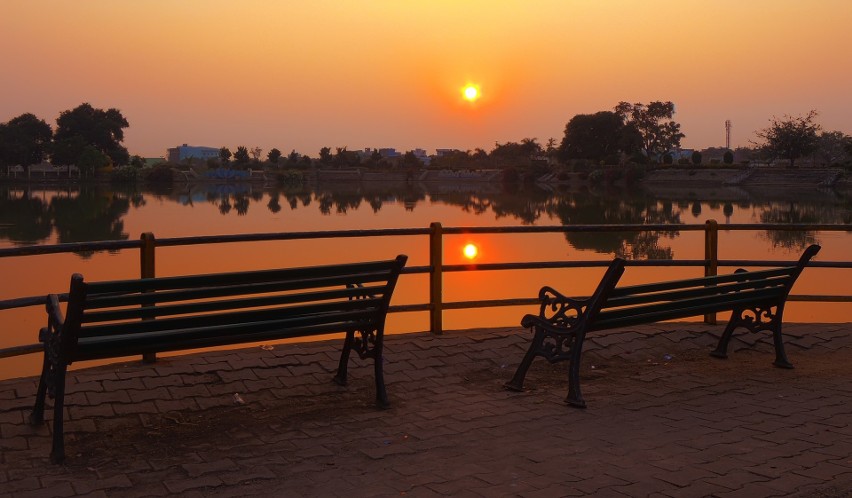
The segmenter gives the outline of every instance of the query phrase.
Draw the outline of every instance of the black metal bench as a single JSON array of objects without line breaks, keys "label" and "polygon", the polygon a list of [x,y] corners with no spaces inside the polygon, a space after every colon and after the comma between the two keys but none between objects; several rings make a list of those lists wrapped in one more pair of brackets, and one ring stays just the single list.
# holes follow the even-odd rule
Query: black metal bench
[{"label": "black metal bench", "polygon": [[552,363],[564,360],[570,360],[568,379],[569,389],[566,404],[581,408],[586,406],[580,391],[579,370],[583,342],[587,333],[595,331],[728,311],[733,313],[712,356],[727,358],[728,344],[735,329],[743,327],[753,332],[768,330],[772,332],[776,356],[774,365],[784,368],[793,368],[784,351],[782,336],[782,318],[785,302],[794,283],[806,264],[821,248],[815,244],[806,249],[797,263],[790,266],[756,271],[737,270],[734,274],[621,287],[615,287],[624,271],[624,261],[617,258],[612,262],[592,296],[587,299],[577,299],[564,296],[552,288],[545,286],[538,292],[541,303],[539,315],[525,315],[521,322],[522,326],[532,328],[534,332],[532,342],[512,379],[504,385],[509,390],[522,391],[526,373],[535,357],[542,356]]},{"label": "black metal bench", "polygon": [[382,359],[384,323],[392,294],[407,257],[401,254],[395,260],[257,271],[94,282],[85,282],[81,274],[72,275],[66,312],[64,318],[57,295],[49,295],[47,304],[48,326],[40,330],[39,338],[44,344],[44,363],[31,420],[32,424],[43,424],[46,392],[54,398],[54,425],[51,461],[57,464],[64,459],[63,416],[66,369],[74,361],[99,359],[336,333],[346,333],[335,381],[342,386],[347,383],[347,368],[350,351],[354,349],[362,359],[373,358],[377,405],[385,408],[389,405],[383,378]]}]

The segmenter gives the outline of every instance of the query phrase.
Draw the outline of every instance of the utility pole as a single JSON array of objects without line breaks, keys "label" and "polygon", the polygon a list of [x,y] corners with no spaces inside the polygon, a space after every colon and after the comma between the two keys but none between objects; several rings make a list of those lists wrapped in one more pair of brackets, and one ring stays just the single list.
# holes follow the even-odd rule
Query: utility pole
[{"label": "utility pole", "polygon": [[730,151],[730,136],[732,124],[731,126],[731,120],[726,120],[725,122],[726,138],[726,149]]}]

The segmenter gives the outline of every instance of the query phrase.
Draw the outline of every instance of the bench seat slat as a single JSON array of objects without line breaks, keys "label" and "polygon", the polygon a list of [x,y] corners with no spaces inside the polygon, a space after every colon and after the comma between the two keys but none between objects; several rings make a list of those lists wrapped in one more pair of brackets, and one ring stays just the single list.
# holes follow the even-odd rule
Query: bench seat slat
[{"label": "bench seat slat", "polygon": [[627,295],[640,294],[675,289],[681,288],[685,285],[692,286],[711,286],[715,284],[730,282],[738,282],[756,279],[764,279],[776,277],[789,277],[797,270],[796,267],[785,267],[778,269],[764,270],[705,277],[693,279],[679,280],[629,286],[619,287],[614,288],[609,294],[610,299]]},{"label": "bench seat slat", "polygon": [[387,281],[391,273],[360,273],[343,276],[333,276],[292,281],[279,280],[249,284],[227,285],[208,285],[196,287],[177,288],[147,287],[139,285],[134,289],[121,293],[114,292],[104,293],[93,292],[90,286],[86,302],[87,309],[150,304],[246,294],[253,294],[315,289],[361,284],[361,285]]},{"label": "bench seat slat", "polygon": [[227,299],[187,302],[177,304],[111,309],[104,309],[84,313],[82,323],[90,323],[139,319],[149,319],[186,314],[233,310],[297,304],[302,303],[314,303],[326,301],[336,301],[383,297],[387,291],[387,286],[381,287],[363,287],[338,289],[325,291],[293,294],[285,294],[235,299]]},{"label": "bench seat slat", "polygon": [[628,325],[633,325],[706,314],[716,312],[736,309],[747,303],[752,305],[762,303],[774,303],[785,294],[783,289],[757,289],[759,290],[744,291],[738,294],[721,295],[709,298],[687,299],[676,302],[669,302],[647,305],[604,310],[599,313],[596,319],[591,325],[591,330],[600,330]]},{"label": "bench seat slat", "polygon": [[89,282],[88,287],[90,293],[122,293],[138,291],[141,286],[147,289],[154,290],[181,289],[199,287],[215,287],[254,284],[266,282],[287,281],[305,281],[320,280],[324,278],[345,277],[350,275],[357,280],[357,275],[365,275],[373,273],[388,275],[392,273],[394,266],[393,261],[361,263],[339,265],[254,271],[231,273],[218,273],[187,276],[159,277],[155,278]]},{"label": "bench seat slat", "polygon": [[787,279],[771,278],[758,280],[741,282],[731,282],[710,286],[701,286],[691,285],[692,281],[685,281],[684,288],[674,288],[667,292],[652,292],[627,295],[620,297],[608,299],[605,305],[606,308],[613,308],[623,306],[666,301],[676,301],[688,298],[708,297],[728,293],[734,293],[752,289],[783,288],[787,283]]},{"label": "bench seat slat", "polygon": [[148,353],[175,351],[286,339],[312,336],[322,334],[340,333],[352,328],[358,329],[357,322],[346,322],[334,321],[327,323],[314,323],[303,325],[284,323],[266,328],[244,325],[235,325],[221,328],[217,334],[211,334],[210,328],[205,329],[198,334],[171,333],[161,338],[151,337],[145,334],[137,334],[129,339],[122,337],[114,343],[101,340],[87,343],[88,339],[81,339],[75,354],[75,361],[138,355]]},{"label": "bench seat slat", "polygon": [[155,331],[164,331],[189,327],[206,327],[241,322],[254,323],[277,319],[289,319],[301,317],[320,317],[337,313],[355,312],[376,314],[380,312],[382,300],[378,299],[362,299],[357,300],[259,309],[255,310],[244,310],[218,313],[200,314],[151,320],[137,320],[118,322],[100,322],[95,325],[85,325],[80,328],[79,337],[83,338],[101,335],[122,335]]}]

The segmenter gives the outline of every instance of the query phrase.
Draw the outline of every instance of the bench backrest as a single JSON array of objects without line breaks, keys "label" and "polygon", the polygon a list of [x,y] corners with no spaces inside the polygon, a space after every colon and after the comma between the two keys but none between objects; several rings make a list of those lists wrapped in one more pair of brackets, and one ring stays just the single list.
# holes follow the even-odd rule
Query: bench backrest
[{"label": "bench backrest", "polygon": [[590,326],[592,331],[688,317],[760,305],[766,310],[771,307],[780,307],[774,313],[780,313],[794,283],[810,259],[819,252],[820,246],[812,245],[804,251],[797,263],[790,266],[754,271],[738,270],[733,274],[612,288]]},{"label": "bench backrest", "polygon": [[76,274],[72,277],[67,312],[60,342],[69,360],[77,360],[140,354],[351,331],[382,331],[392,294],[407,257],[401,254],[395,260],[270,270],[96,282],[85,282],[82,275]]}]

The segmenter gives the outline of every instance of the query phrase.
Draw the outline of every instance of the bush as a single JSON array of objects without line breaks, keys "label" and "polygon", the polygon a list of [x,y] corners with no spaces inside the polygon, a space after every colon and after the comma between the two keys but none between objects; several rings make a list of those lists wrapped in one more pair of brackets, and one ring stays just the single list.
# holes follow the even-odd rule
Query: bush
[{"label": "bush", "polygon": [[593,184],[599,184],[603,182],[605,173],[602,169],[597,169],[588,174],[588,181]]},{"label": "bush", "polygon": [[275,176],[276,180],[279,185],[298,185],[302,183],[304,179],[304,177],[301,171],[292,169],[288,169],[280,172],[277,172]]},{"label": "bush", "polygon": [[145,177],[146,182],[150,184],[171,184],[174,180],[174,173],[171,167],[167,165],[161,164],[156,166],[155,166],[148,171]]},{"label": "bush", "polygon": [[140,169],[134,166],[121,166],[113,170],[110,175],[110,181],[114,183],[135,183],[140,176]]},{"label": "bush", "polygon": [[512,167],[509,167],[502,170],[502,183],[516,183],[520,181],[520,175],[516,169]]},{"label": "bush", "polygon": [[669,165],[673,164],[673,155],[668,153],[663,156],[663,164]]},{"label": "bush", "polygon": [[723,163],[727,165],[733,164],[734,160],[734,158],[733,154],[730,150],[726,150],[723,156]]},{"label": "bush", "polygon": [[631,165],[626,168],[624,175],[625,180],[626,184],[631,185],[640,180],[644,177],[645,171],[643,167],[636,165]]},{"label": "bush", "polygon": [[694,151],[691,156],[691,160],[692,164],[696,165],[700,165],[702,162],[702,156],[700,152],[696,151]]}]

